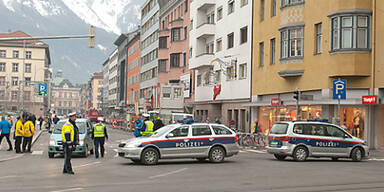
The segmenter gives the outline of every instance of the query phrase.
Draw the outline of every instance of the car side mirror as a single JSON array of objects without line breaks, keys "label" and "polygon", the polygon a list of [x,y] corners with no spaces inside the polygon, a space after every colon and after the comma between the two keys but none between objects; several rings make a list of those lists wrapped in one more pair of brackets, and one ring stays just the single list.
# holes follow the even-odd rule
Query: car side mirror
[{"label": "car side mirror", "polygon": [[166,138],[174,137],[174,134],[172,133],[170,133],[166,135]]}]

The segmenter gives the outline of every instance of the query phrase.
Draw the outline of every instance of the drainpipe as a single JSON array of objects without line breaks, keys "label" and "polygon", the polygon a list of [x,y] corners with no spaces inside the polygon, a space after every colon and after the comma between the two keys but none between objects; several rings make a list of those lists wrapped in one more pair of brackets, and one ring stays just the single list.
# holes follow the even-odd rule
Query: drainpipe
[{"label": "drainpipe", "polygon": [[376,55],[376,0],[372,0],[373,9],[372,10],[373,14],[372,15],[372,33],[371,37],[372,47],[371,60],[371,64],[372,70],[371,68],[372,73],[371,78],[371,88],[370,92],[372,96],[373,95],[375,94],[374,88],[375,90],[375,78],[376,76],[375,71],[376,59],[375,61]]}]

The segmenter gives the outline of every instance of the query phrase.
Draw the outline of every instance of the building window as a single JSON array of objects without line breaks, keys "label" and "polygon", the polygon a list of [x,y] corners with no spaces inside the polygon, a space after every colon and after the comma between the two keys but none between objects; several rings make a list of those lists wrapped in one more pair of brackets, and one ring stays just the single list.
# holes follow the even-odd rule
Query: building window
[{"label": "building window", "polygon": [[264,42],[260,42],[262,43],[259,43],[259,56],[260,54],[259,59],[259,66],[264,66]]},{"label": "building window", "polygon": [[189,5],[188,0],[185,0],[184,5],[184,12],[188,12],[188,7]]},{"label": "building window", "polygon": [[31,59],[32,57],[32,52],[30,51],[26,51],[26,59]]},{"label": "building window", "polygon": [[184,28],[184,40],[187,40],[188,36],[188,29],[186,25]]},{"label": "building window", "polygon": [[281,31],[281,57],[282,59],[286,58],[303,57],[303,42],[304,38],[303,33],[303,27],[299,27],[301,28],[284,29],[286,30]]},{"label": "building window", "polygon": [[5,81],[5,76],[1,76],[0,79],[0,86],[5,86],[5,83],[6,79]]},{"label": "building window", "polygon": [[29,63],[27,63],[25,67],[25,72],[27,73],[31,73],[31,64]]},{"label": "building window", "polygon": [[186,53],[183,53],[183,67],[187,66],[186,65],[187,59]]},{"label": "building window", "polygon": [[25,77],[25,86],[30,86],[31,81],[31,77]]},{"label": "building window", "polygon": [[164,87],[163,86],[162,91],[163,98],[170,98],[171,96],[171,87]]},{"label": "building window", "polygon": [[242,7],[248,4],[248,0],[241,0],[240,4],[241,2],[241,7]]},{"label": "building window", "polygon": [[193,50],[191,46],[189,49],[189,58],[192,58],[193,54],[192,56]]},{"label": "building window", "polygon": [[193,19],[191,19],[190,24],[190,30],[194,29],[193,28]]},{"label": "building window", "polygon": [[216,52],[220,52],[222,49],[222,39],[220,38],[221,39],[217,39],[216,42]]},{"label": "building window", "polygon": [[240,44],[246,43],[248,38],[247,39],[248,32],[248,28],[246,27],[248,26],[244,27],[240,29]]},{"label": "building window", "polygon": [[166,59],[163,59],[158,61],[159,63],[159,67],[158,65],[159,71],[160,72],[164,72],[162,73],[167,72],[166,69],[166,64],[167,60]]},{"label": "building window", "polygon": [[16,91],[12,91],[11,94],[11,99],[13,100],[17,100],[18,98],[18,92]]},{"label": "building window", "polygon": [[0,90],[0,100],[5,100],[6,99],[5,92],[4,90]]},{"label": "building window", "polygon": [[29,101],[31,100],[31,92],[29,91],[25,91],[24,94],[24,100]]},{"label": "building window", "polygon": [[316,24],[315,27],[316,33],[315,31],[316,38],[315,36],[316,42],[315,53],[318,54],[320,54],[322,49],[322,23],[318,23],[320,24]]},{"label": "building window", "polygon": [[12,72],[18,72],[18,63],[13,63],[12,66]]},{"label": "building window", "polygon": [[365,49],[369,49],[370,46],[369,41],[370,26],[369,23],[370,17],[361,15],[351,15],[349,16],[343,16],[333,17],[331,20],[332,34],[331,41],[331,50],[336,51],[339,49],[359,49],[357,50]]},{"label": "building window", "polygon": [[202,84],[206,86],[210,84],[210,72],[205,72],[204,77],[204,84]]},{"label": "building window", "polygon": [[218,9],[217,7],[217,21],[221,20],[223,17],[223,8],[221,5]]},{"label": "building window", "polygon": [[281,0],[281,7],[283,8],[289,6],[299,5],[304,3],[304,0]]},{"label": "building window", "polygon": [[212,42],[208,43],[206,45],[206,53],[208,54],[212,54],[214,51],[214,43]]},{"label": "building window", "polygon": [[162,49],[166,49],[167,47],[167,37],[160,37],[159,40],[159,48]]},{"label": "building window", "polygon": [[13,58],[19,58],[19,51],[13,51]]},{"label": "building window", "polygon": [[182,89],[180,88],[174,88],[174,98],[180,98],[182,95]]},{"label": "building window", "polygon": [[176,41],[180,41],[180,29],[182,28],[173,28],[171,31],[171,38],[172,42]]},{"label": "building window", "polygon": [[0,58],[5,58],[6,56],[6,50],[0,50]]},{"label": "building window", "polygon": [[265,4],[265,0],[260,0],[260,21],[263,21],[264,19],[264,14]]},{"label": "building window", "polygon": [[207,24],[214,24],[215,22],[214,17],[215,19],[215,14],[216,13],[212,12],[208,14],[207,17]]},{"label": "building window", "polygon": [[239,67],[239,78],[241,79],[245,79],[247,76],[247,64],[240,64]]},{"label": "building window", "polygon": [[226,79],[227,81],[232,80],[236,79],[235,78],[235,72],[236,74],[234,67],[235,66],[229,66],[231,67],[227,67],[226,70],[226,74],[227,78]]},{"label": "building window", "polygon": [[6,70],[6,63],[0,63],[0,72],[5,72]]},{"label": "building window", "polygon": [[228,3],[228,15],[234,12],[235,11],[234,0],[229,0]]},{"label": "building window", "polygon": [[229,49],[234,47],[234,33],[231,33],[227,35],[228,44],[227,48]]},{"label": "building window", "polygon": [[177,54],[170,54],[170,66],[171,68],[175,68],[180,67],[180,53],[175,53]]},{"label": "building window", "polygon": [[18,77],[12,77],[12,86],[18,86]]},{"label": "building window", "polygon": [[200,73],[198,76],[197,74],[196,83],[198,87],[201,86],[202,81]]},{"label": "building window", "polygon": [[274,16],[276,16],[276,0],[272,0],[271,14],[272,18]]},{"label": "building window", "polygon": [[276,51],[276,47],[275,43],[276,45],[275,40],[275,38],[274,38],[270,40],[270,44],[271,48],[270,47],[271,54],[271,58],[270,60],[271,64],[275,64],[275,57],[276,53],[275,49]]}]

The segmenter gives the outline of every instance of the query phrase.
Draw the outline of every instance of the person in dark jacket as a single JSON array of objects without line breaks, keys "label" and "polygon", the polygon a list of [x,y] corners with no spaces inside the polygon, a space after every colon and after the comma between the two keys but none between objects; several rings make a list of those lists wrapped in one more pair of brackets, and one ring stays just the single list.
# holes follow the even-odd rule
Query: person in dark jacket
[{"label": "person in dark jacket", "polygon": [[163,122],[162,121],[156,112],[155,114],[154,112],[154,121],[153,119],[154,123],[154,126],[153,131],[155,131],[159,129],[164,126]]},{"label": "person in dark jacket", "polygon": [[56,114],[55,117],[53,119],[53,123],[56,125],[59,120],[60,120],[57,116]]},{"label": "person in dark jacket", "polygon": [[35,127],[36,127],[35,123],[36,125],[36,120],[37,120],[35,115],[33,114],[31,114],[30,118],[30,122],[31,120],[34,126]]},{"label": "person in dark jacket", "polygon": [[43,119],[41,115],[38,120],[40,124],[40,129],[41,131],[42,127],[44,119]]}]

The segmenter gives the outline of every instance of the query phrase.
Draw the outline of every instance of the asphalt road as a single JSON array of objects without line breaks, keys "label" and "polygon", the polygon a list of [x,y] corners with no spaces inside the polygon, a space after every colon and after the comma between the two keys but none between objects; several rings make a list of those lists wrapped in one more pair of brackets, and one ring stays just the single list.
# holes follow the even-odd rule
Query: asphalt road
[{"label": "asphalt road", "polygon": [[[103,192],[110,191],[153,191],[160,192],[165,191],[169,192],[178,191],[186,192],[193,191],[215,191],[226,192],[239,191],[243,192],[264,191],[282,192],[301,191],[375,191],[380,192],[384,191],[384,161],[376,161],[352,162],[348,160],[342,160],[335,162],[328,159],[311,159],[306,162],[295,162],[290,159],[283,161],[278,161],[264,151],[248,149],[242,150],[239,155],[227,159],[226,163],[214,164],[206,162],[200,163],[195,160],[170,160],[162,161],[156,166],[135,165],[131,161],[117,157],[115,150],[119,142],[124,138],[131,137],[128,133],[117,130],[109,130],[110,140],[106,145],[107,155],[102,159],[96,159],[92,156],[85,158],[76,157],[71,160],[76,175],[63,175],[62,171],[64,158],[59,156],[49,160],[47,153],[47,148],[49,137],[49,133],[43,133],[33,148],[34,154],[25,154],[16,158],[0,162],[0,192],[7,192],[23,191],[34,192],[97,191]],[[0,155],[6,153],[1,151]]]}]

